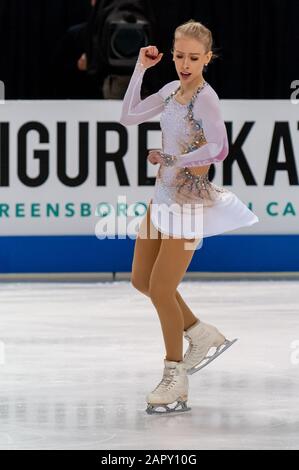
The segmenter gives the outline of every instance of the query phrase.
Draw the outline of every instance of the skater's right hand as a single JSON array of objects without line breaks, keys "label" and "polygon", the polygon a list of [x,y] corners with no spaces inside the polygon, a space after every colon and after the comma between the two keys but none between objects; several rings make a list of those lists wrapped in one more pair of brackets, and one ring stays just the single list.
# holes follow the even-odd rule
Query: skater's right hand
[{"label": "skater's right hand", "polygon": [[159,53],[159,52],[156,46],[148,46],[146,47],[140,48],[139,57],[139,59],[145,68],[147,68],[151,67],[155,65],[162,59],[163,53]]}]

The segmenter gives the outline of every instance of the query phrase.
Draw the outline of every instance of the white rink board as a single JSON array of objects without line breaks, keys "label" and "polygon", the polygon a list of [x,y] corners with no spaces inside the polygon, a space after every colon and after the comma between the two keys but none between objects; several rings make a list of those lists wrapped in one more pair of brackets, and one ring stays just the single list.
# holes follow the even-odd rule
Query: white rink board
[{"label": "white rink board", "polygon": [[[123,127],[119,122],[122,100],[79,100],[45,101],[7,101],[0,106],[1,128],[0,172],[0,213],[1,235],[93,235],[98,218],[94,215],[98,207],[122,208],[116,205],[121,197],[131,208],[137,203],[139,215],[143,215],[154,190],[153,184],[158,167],[144,163],[148,148],[161,148],[161,132],[159,128],[159,115],[140,126]],[[250,128],[244,141],[237,152],[238,160],[234,161],[230,174],[228,160],[214,166],[215,172],[214,182],[231,190],[258,215],[260,222],[251,227],[238,229],[233,234],[297,234],[299,230],[299,199],[298,182],[299,164],[298,105],[286,100],[222,100],[223,117],[232,134],[231,152],[235,151],[235,146],[241,131]],[[66,158],[65,172],[58,168],[58,160],[63,167],[64,128],[65,128]],[[79,173],[79,124],[81,128],[82,167]],[[231,181],[223,181],[223,169],[226,164],[226,174],[231,176]],[[139,170],[144,170],[144,181],[138,182]],[[80,175],[79,185],[71,181]],[[60,127],[60,139],[58,139],[58,122]],[[156,130],[149,129],[156,123]],[[115,160],[104,162],[108,157]],[[154,178],[149,183],[146,178]],[[40,181],[32,182],[39,177]],[[58,141],[60,152],[58,156]]]}]

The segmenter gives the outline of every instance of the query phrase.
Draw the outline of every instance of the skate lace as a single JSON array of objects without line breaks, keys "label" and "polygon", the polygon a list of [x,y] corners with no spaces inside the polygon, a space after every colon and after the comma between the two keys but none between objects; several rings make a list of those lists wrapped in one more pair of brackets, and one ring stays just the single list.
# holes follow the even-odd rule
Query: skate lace
[{"label": "skate lace", "polygon": [[161,390],[168,390],[174,386],[176,382],[176,378],[174,375],[175,371],[168,371],[164,374],[162,379],[154,390],[154,392]]},{"label": "skate lace", "polygon": [[196,344],[192,343],[191,337],[187,335],[186,336],[186,337],[189,341],[189,345],[185,354],[185,360],[190,359],[192,359],[195,355],[195,357],[199,354],[197,353],[202,353],[202,345],[200,344]]}]

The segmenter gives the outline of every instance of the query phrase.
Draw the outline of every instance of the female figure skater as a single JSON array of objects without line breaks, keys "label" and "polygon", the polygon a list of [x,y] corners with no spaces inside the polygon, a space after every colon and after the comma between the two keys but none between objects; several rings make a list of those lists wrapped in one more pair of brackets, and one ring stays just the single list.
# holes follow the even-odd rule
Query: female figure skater
[{"label": "female figure skater", "polygon": [[[225,125],[221,115],[219,98],[215,91],[203,78],[203,69],[213,57],[211,31],[192,19],[176,28],[173,43],[172,55],[179,79],[166,84],[156,93],[141,101],[140,92],[143,76],[146,69],[157,64],[163,56],[155,46],[142,47],[124,98],[120,122],[125,125],[139,124],[161,113],[162,150],[149,150],[148,159],[152,164],[159,164],[154,193],[136,239],[131,279],[133,286],[150,298],[157,311],[161,325],[166,349],[163,378],[154,390],[147,395],[147,413],[162,412],[187,411],[188,375],[207,364],[232,344],[218,329],[198,319],[186,304],[177,289],[191,261],[194,252],[202,238],[219,234],[256,223],[259,219],[234,193],[209,181],[208,172],[210,165],[224,160],[228,154],[228,143]],[[199,220],[198,207],[202,209],[203,227],[181,231],[182,218],[195,222]],[[188,349],[183,358],[183,335],[189,342]],[[214,347],[218,348],[211,357],[206,354]]]}]

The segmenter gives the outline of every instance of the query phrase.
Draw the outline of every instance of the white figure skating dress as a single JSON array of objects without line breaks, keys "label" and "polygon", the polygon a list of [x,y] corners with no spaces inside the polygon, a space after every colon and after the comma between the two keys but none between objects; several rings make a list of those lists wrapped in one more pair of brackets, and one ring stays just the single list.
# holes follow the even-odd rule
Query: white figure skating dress
[{"label": "white figure skating dress", "polygon": [[192,168],[221,162],[227,157],[229,150],[226,128],[221,113],[219,96],[206,81],[197,89],[189,103],[185,105],[176,100],[175,95],[180,87],[180,80],[175,80],[168,83],[157,92],[141,101],[140,92],[145,68],[138,58],[124,98],[120,122],[124,125],[132,125],[139,124],[161,113],[160,122],[162,133],[162,154],[163,162],[160,166],[157,174],[151,208],[151,221],[157,229],[168,235],[189,238],[201,238],[215,235],[259,222],[258,218],[232,191],[212,183],[208,178],[208,173],[197,176]]}]

